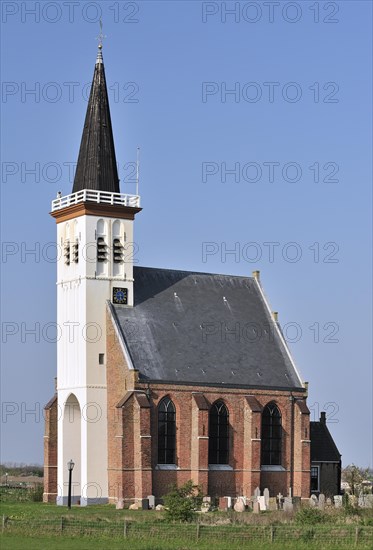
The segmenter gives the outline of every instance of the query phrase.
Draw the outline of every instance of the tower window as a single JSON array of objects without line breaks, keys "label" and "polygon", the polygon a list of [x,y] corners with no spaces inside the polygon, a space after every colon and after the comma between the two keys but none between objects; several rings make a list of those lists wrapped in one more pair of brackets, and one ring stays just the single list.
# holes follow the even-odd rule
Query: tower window
[{"label": "tower window", "polygon": [[79,261],[79,242],[77,238],[73,246],[73,261],[76,263],[80,262]]},{"label": "tower window", "polygon": [[172,401],[168,397],[164,397],[161,401],[158,407],[158,464],[175,464],[176,436],[176,416],[175,407]]},{"label": "tower window", "polygon": [[99,353],[99,365],[104,365],[105,355],[104,353]]},{"label": "tower window", "polygon": [[209,417],[209,464],[229,464],[229,416],[228,409],[222,401],[217,401],[211,406]]},{"label": "tower window", "polygon": [[273,403],[266,406],[262,414],[262,433],[261,437],[262,441],[261,446],[261,465],[281,465],[282,428],[281,419],[281,414],[277,406]]},{"label": "tower window", "polygon": [[64,253],[65,263],[66,265],[70,265],[70,241],[68,240],[66,240],[64,246]]},{"label": "tower window", "polygon": [[121,263],[123,260],[123,247],[119,238],[115,238],[113,241],[113,259],[114,263]]},{"label": "tower window", "polygon": [[98,237],[97,242],[97,261],[100,262],[105,262],[107,259],[107,248],[104,237]]}]

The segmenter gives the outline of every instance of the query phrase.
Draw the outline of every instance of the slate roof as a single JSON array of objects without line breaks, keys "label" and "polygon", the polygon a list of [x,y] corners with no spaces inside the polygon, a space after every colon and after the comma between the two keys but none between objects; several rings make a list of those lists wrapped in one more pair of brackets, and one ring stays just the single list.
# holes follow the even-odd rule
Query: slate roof
[{"label": "slate roof", "polygon": [[325,422],[321,421],[317,422],[311,420],[310,424],[311,454],[311,462],[333,462],[341,460],[341,456]]},{"label": "slate roof", "polygon": [[234,387],[292,389],[303,390],[302,383],[283,343],[255,280],[250,277],[231,276],[151,268],[134,267],[134,282],[135,304],[133,308],[119,305],[111,305],[112,314],[126,346],[134,366],[139,372],[140,381],[155,381],[159,382]]},{"label": "slate roof", "polygon": [[87,189],[119,193],[120,190],[110,113],[104,66],[101,51],[96,62],[84,126],[72,193]]}]

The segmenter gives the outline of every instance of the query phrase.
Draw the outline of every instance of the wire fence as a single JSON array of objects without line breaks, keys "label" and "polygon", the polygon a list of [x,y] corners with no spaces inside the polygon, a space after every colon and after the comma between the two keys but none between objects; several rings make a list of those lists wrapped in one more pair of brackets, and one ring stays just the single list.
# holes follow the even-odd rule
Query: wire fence
[{"label": "wire fence", "polygon": [[14,519],[3,516],[2,523],[2,532],[35,535],[56,535],[106,537],[124,538],[136,541],[146,540],[159,541],[171,540],[198,541],[212,543],[219,543],[233,541],[244,544],[251,543],[279,543],[295,542],[339,546],[343,548],[372,548],[373,536],[373,527],[368,526],[320,525],[315,526],[279,525],[205,525],[200,523],[194,524],[172,524],[161,521],[154,522],[118,521],[111,521],[106,519],[84,520],[71,517],[65,517],[49,519]]}]

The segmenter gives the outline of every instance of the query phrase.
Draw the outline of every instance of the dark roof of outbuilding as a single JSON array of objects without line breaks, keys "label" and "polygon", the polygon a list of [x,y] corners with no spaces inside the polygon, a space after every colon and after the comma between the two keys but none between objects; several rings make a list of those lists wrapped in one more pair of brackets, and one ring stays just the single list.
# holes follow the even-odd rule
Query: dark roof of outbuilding
[{"label": "dark roof of outbuilding", "polygon": [[290,389],[303,389],[302,383],[276,327],[256,281],[250,277],[233,276],[150,268],[134,267],[134,285],[135,307],[111,306],[111,310],[134,366],[139,372],[139,380],[172,383],[238,387]]},{"label": "dark roof of outbuilding", "polygon": [[311,456],[311,462],[333,462],[341,460],[341,455],[331,435],[324,419],[318,422],[312,421],[310,422]]},{"label": "dark roof of outbuilding", "polygon": [[86,189],[120,193],[120,190],[112,128],[106,82],[104,65],[100,51],[96,62],[87,110],[83,131],[77,165],[73,188],[73,193]]}]

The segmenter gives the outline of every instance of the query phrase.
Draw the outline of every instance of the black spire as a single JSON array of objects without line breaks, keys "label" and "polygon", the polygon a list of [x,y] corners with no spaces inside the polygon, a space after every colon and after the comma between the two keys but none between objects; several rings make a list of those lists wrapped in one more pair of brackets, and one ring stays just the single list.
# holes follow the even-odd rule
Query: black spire
[{"label": "black spire", "polygon": [[86,189],[120,193],[120,190],[110,113],[103,60],[101,49],[103,44],[100,44],[96,62],[81,142],[73,189],[73,193]]}]

